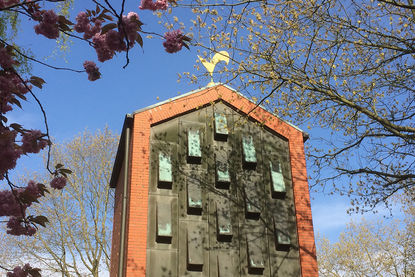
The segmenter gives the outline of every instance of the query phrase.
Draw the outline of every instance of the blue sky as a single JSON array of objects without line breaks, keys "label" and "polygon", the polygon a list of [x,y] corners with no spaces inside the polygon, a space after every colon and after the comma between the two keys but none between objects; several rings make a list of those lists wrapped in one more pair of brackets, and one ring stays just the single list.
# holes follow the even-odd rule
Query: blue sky
[{"label": "blue sky", "polygon": [[[23,47],[31,49],[38,59],[56,66],[82,69],[83,60],[91,60],[97,62],[102,74],[102,79],[94,82],[88,81],[86,73],[77,73],[53,70],[41,65],[33,64],[33,75],[45,78],[46,84],[42,90],[35,89],[36,94],[44,106],[47,113],[51,134],[57,142],[68,140],[86,129],[93,131],[107,126],[118,134],[121,130],[125,114],[198,88],[198,86],[187,83],[187,81],[177,82],[178,74],[184,72],[197,73],[194,68],[197,58],[196,48],[185,49],[175,54],[169,54],[164,51],[161,38],[144,39],[144,49],[136,46],[129,52],[131,61],[126,69],[121,68],[125,63],[124,55],[120,54],[112,60],[104,63],[98,63],[94,49],[80,41],[74,41],[66,57],[67,63],[59,55],[50,57],[51,52],[56,48],[55,42],[35,34],[33,30],[34,22],[22,22],[22,29],[16,42]],[[340,232],[350,220],[358,220],[361,216],[355,215],[349,217],[346,213],[349,203],[347,198],[334,197],[316,193],[312,193],[312,204],[315,232],[328,237],[332,240],[336,240]],[[23,105],[23,111],[19,110],[10,114],[9,118],[10,122],[15,121],[22,124],[27,128],[39,128],[44,130],[43,120],[39,109],[32,98]],[[137,12],[145,24],[144,28],[149,31],[164,32],[157,23],[158,19],[148,11],[138,11],[138,1],[129,1],[137,4],[128,8]],[[16,171],[36,170],[40,168],[41,162],[39,158],[35,159],[31,157],[22,160]],[[365,218],[375,218],[379,215],[366,214]],[[322,134],[310,130],[311,136],[317,136]],[[200,82],[200,87],[208,84],[207,80]],[[76,6],[71,14],[76,15],[78,11]],[[381,211],[380,215],[389,213]]]}]

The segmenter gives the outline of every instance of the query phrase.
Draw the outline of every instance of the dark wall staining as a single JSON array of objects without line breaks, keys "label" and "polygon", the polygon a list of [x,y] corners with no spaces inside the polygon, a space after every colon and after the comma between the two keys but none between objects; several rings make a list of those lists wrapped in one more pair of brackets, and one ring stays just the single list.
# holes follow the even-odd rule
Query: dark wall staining
[{"label": "dark wall staining", "polygon": [[147,237],[147,276],[207,276],[211,277],[236,276],[300,276],[299,253],[298,248],[289,158],[288,143],[285,139],[262,128],[222,103],[218,103],[213,106],[207,107],[153,127],[151,138],[149,205],[149,221]]}]

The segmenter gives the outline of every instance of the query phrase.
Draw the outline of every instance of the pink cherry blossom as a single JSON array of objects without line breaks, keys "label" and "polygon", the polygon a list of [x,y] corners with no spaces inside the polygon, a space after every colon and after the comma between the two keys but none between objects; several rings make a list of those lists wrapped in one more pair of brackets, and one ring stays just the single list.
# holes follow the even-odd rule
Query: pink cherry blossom
[{"label": "pink cherry blossom", "polygon": [[0,0],[0,8],[4,8],[9,7],[13,5],[17,4],[21,1],[19,0]]},{"label": "pink cherry blossom", "polygon": [[12,105],[11,107],[12,101],[16,98],[15,95],[18,94],[23,95],[27,93],[28,89],[22,81],[13,73],[6,71],[5,73],[4,70],[0,76],[0,113],[6,113],[12,110]]},{"label": "pink cherry blossom", "polygon": [[16,266],[13,270],[13,272],[9,272],[7,273],[7,277],[27,277],[29,275],[29,271],[32,269],[34,269],[28,264],[24,264],[26,265],[22,268],[21,266]]},{"label": "pink cherry blossom", "polygon": [[31,179],[28,183],[27,187],[23,190],[27,193],[28,193],[35,198],[38,198],[44,195],[44,191],[43,193],[40,187],[41,185],[42,184],[36,182],[32,180]]},{"label": "pink cherry blossom", "polygon": [[125,31],[127,37],[129,41],[129,46],[132,47],[135,43],[136,39],[137,39],[139,34],[137,32],[139,31],[140,27],[140,22],[137,13],[131,12],[129,12],[127,16],[123,16],[122,20],[124,29],[120,30],[123,32]]},{"label": "pink cherry blossom", "polygon": [[0,127],[0,180],[2,180],[4,175],[8,170],[13,169],[16,165],[16,160],[20,157],[22,153],[20,149],[16,144],[15,141],[17,134],[17,132],[4,127]]},{"label": "pink cherry blossom", "polygon": [[183,37],[182,32],[179,28],[178,30],[171,31],[164,34],[165,42],[164,40],[163,45],[168,53],[173,53],[177,52],[181,50],[183,46]]},{"label": "pink cherry blossom", "polygon": [[153,10],[151,11],[162,10],[166,10],[168,6],[168,1],[166,0],[158,0],[155,2],[154,2],[151,0],[141,0],[141,4],[139,8],[145,10],[143,9]]},{"label": "pink cherry blossom", "polygon": [[6,48],[0,46],[0,65],[3,69],[7,69],[11,68],[14,63],[15,65],[15,62],[12,57],[8,52]]},{"label": "pink cherry blossom", "polygon": [[111,60],[115,53],[114,50],[109,49],[109,48],[106,42],[106,34],[102,35],[103,34],[95,34],[92,39],[93,43],[93,47],[95,48],[98,58],[99,62],[104,62],[107,60]]},{"label": "pink cherry blossom", "polygon": [[24,216],[26,210],[33,202],[39,198],[44,195],[44,193],[41,188],[41,184],[30,180],[25,188],[14,189],[14,191],[6,190],[0,191],[0,216],[16,216],[20,217]]},{"label": "pink cherry blossom", "polygon": [[36,229],[31,225],[24,222],[24,221],[21,217],[17,217],[13,216],[14,217],[10,217],[8,222],[7,223],[7,233],[11,235],[19,236],[24,235],[28,236],[32,236],[36,233]]},{"label": "pink cherry blossom", "polygon": [[[17,201],[16,197],[11,190],[2,190],[4,191],[0,191],[0,216],[22,216],[22,211],[26,210],[26,206],[22,204]],[[17,190],[15,193],[18,194]]]},{"label": "pink cherry blossom", "polygon": [[84,39],[90,39],[96,34],[100,32],[101,30],[102,21],[97,19],[93,19],[94,26],[92,28],[91,23],[91,22],[88,17],[88,16],[85,12],[81,12],[76,16],[77,23],[74,27],[75,31],[79,33],[84,33]]},{"label": "pink cherry blossom", "polygon": [[[76,32],[81,33],[85,32],[88,28],[90,28],[90,21],[86,12],[81,11],[76,17],[77,24],[75,24],[74,29]],[[89,24],[89,27],[88,26]]]},{"label": "pink cherry blossom", "polygon": [[58,21],[58,17],[53,10],[49,10],[45,11],[42,11],[41,16],[40,23],[34,27],[35,29],[36,34],[41,34],[50,39],[55,39],[59,37]]},{"label": "pink cherry blossom", "polygon": [[98,68],[94,62],[90,61],[85,61],[83,65],[85,69],[87,74],[88,74],[88,78],[90,81],[94,81],[100,78],[101,75]]},{"label": "pink cherry blossom", "polygon": [[40,150],[44,148],[48,145],[48,141],[43,138],[41,138],[45,135],[40,132],[42,131],[36,130],[33,130],[23,133],[22,138],[22,149],[24,153],[39,153]]},{"label": "pink cherry blossom", "polygon": [[50,186],[55,189],[59,189],[57,190],[63,189],[66,185],[66,181],[67,181],[65,177],[61,176],[56,176],[58,177],[54,177],[50,183]]},{"label": "pink cherry blossom", "polygon": [[95,26],[88,28],[89,29],[85,30],[84,37],[85,39],[89,39],[93,37],[96,34],[101,32],[102,21],[97,19],[95,19],[94,21],[93,19],[94,25]]},{"label": "pink cherry blossom", "polygon": [[127,50],[126,49],[126,45],[123,39],[124,39],[122,35],[118,32],[114,30],[109,30],[105,35],[105,42],[107,46],[111,51],[115,51],[119,52]]}]

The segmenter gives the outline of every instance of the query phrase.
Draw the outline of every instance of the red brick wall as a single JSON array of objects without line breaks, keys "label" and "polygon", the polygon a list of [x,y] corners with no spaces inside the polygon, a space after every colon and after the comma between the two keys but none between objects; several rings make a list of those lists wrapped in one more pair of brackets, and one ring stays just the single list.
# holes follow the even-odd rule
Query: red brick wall
[{"label": "red brick wall", "polygon": [[123,180],[124,176],[123,171],[123,166],[120,171],[120,175],[118,176],[117,185],[115,189],[115,200],[113,222],[112,248],[111,251],[111,261],[110,276],[117,277],[120,252],[120,238],[121,220],[122,200]]},{"label": "red brick wall", "polygon": [[[130,194],[131,200],[129,205],[127,238],[127,263],[126,276],[145,276],[146,258],[146,243],[148,206],[150,126],[196,109],[201,106],[217,101],[221,99],[242,112],[247,113],[256,107],[253,103],[224,86],[220,85],[191,94],[134,115],[134,121],[132,136]],[[287,138],[289,142],[293,182],[294,196],[300,253],[300,261],[302,269],[302,277],[318,276],[315,244],[311,213],[310,201],[305,162],[303,135],[299,130],[280,120],[261,108],[256,108],[249,116],[263,123],[267,127]]]}]

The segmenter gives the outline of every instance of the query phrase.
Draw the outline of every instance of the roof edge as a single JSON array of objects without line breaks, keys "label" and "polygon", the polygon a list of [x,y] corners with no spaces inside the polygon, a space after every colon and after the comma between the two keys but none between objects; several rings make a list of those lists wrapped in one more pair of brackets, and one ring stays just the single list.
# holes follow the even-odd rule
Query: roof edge
[{"label": "roof edge", "polygon": [[[137,110],[132,113],[132,115],[143,112],[150,109],[172,102],[178,99],[183,98],[190,95],[201,91],[207,89],[212,88],[216,86],[223,86],[249,101],[252,102],[252,100],[251,100],[244,95],[228,85],[223,83],[213,83],[201,88],[193,90],[183,94],[160,102],[143,108]],[[303,133],[304,141],[305,141],[309,138],[309,134],[297,126],[284,119],[283,119],[274,113],[268,110],[264,107],[264,106],[260,105],[258,106],[263,109],[279,119],[280,120],[294,128],[302,133]]]},{"label": "roof edge", "polygon": [[[302,130],[302,129],[286,120],[281,118],[281,117],[270,111],[265,108],[265,107],[261,105],[257,106],[263,109],[279,119],[280,120],[294,128],[303,133],[304,135],[305,140],[307,140],[309,137],[308,133]],[[220,83],[220,85],[222,85],[248,100],[248,101],[252,102],[252,100],[251,100],[241,93],[237,91],[231,87],[229,85]]]},{"label": "roof edge", "polygon": [[124,158],[125,152],[125,132],[127,128],[131,128],[132,127],[133,119],[133,115],[131,114],[126,114],[124,121],[120,138],[116,155],[113,166],[110,180],[109,185],[111,188],[115,188],[117,184],[118,179],[122,166]]},{"label": "roof edge", "polygon": [[137,110],[132,113],[134,115],[153,108],[172,102],[176,100],[190,95],[201,91],[206,89],[221,85],[225,85],[221,83],[214,83],[212,84],[208,84],[207,86],[197,89],[193,90],[175,97],[171,98],[168,99],[149,106],[142,108]]}]

